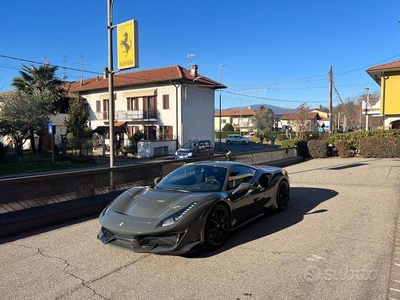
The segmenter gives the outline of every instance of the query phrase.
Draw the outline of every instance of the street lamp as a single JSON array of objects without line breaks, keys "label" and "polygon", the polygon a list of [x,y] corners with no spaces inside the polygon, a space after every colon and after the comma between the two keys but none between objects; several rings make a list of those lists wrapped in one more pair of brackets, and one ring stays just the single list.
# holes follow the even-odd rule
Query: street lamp
[{"label": "street lamp", "polygon": [[368,112],[369,98],[370,96],[369,91],[369,87],[366,87],[367,95],[365,107],[366,121],[366,131],[369,131],[369,127],[368,124],[369,126]]},{"label": "street lamp", "polygon": [[112,11],[114,0],[107,0],[107,14],[108,46],[108,68],[107,73],[108,71],[109,99],[109,135],[110,157],[110,168],[114,167],[115,154],[114,141],[115,137],[114,126],[114,98],[113,93],[114,95],[113,82],[113,53],[112,34],[112,30],[116,27],[112,25]]},{"label": "street lamp", "polygon": [[[222,130],[221,126],[222,122],[222,104],[221,87],[219,90],[219,150],[221,150],[221,140]],[[221,85],[221,70],[224,65],[225,67],[225,64],[220,64],[219,67],[219,82]]]}]

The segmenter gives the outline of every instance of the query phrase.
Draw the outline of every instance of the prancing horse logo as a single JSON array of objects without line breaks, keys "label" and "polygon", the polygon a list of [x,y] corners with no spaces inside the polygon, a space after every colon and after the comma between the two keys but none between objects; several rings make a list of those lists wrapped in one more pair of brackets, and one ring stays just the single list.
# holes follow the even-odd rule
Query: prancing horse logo
[{"label": "prancing horse logo", "polygon": [[128,42],[128,34],[126,31],[124,34],[124,39],[120,41],[120,46],[125,48],[125,51],[123,51],[126,55],[127,56],[132,45],[132,41],[130,39],[130,45]]}]

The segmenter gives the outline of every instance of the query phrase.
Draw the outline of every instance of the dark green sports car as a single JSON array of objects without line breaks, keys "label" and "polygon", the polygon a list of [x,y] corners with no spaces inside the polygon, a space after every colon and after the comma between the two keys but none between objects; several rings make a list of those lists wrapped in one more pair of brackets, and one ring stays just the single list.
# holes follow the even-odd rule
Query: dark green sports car
[{"label": "dark green sports car", "polygon": [[101,227],[98,237],[103,243],[127,248],[137,252],[167,253],[181,254],[199,247],[207,246],[211,248],[216,248],[222,245],[226,240],[230,231],[263,214],[268,207],[282,211],[287,208],[290,197],[289,177],[285,169],[269,166],[255,166],[229,161],[208,161],[187,164],[173,171],[161,180],[156,178],[153,186],[131,188],[124,192],[106,207],[100,215],[99,220]]}]

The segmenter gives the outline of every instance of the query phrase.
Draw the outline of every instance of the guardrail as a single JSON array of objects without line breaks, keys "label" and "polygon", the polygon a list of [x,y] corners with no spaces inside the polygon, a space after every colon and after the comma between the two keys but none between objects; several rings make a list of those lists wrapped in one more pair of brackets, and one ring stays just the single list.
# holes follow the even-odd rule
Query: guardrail
[{"label": "guardrail", "polygon": [[[195,158],[188,161],[184,160],[157,161],[125,166],[64,172],[55,174],[46,174],[4,179],[0,180],[0,237],[35,228],[41,227],[75,218],[100,212],[113,198],[123,191],[131,187],[139,185],[148,185],[153,183],[154,178],[164,176],[173,170],[188,162],[204,160],[227,160],[224,155],[202,158]],[[233,155],[228,159],[250,164],[263,164],[284,162],[297,157],[296,148],[279,148],[260,152],[250,152]]]}]

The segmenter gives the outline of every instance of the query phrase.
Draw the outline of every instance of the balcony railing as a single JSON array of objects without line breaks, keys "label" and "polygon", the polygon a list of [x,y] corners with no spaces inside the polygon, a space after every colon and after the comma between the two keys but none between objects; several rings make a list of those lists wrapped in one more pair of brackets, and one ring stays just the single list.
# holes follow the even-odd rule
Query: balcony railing
[{"label": "balcony railing", "polygon": [[[157,110],[131,110],[125,111],[119,110],[121,111],[116,111],[115,116],[115,120],[124,121],[136,121],[153,120],[153,121],[157,120]],[[95,114],[97,119],[100,120],[108,120],[108,112],[96,112]]]}]

